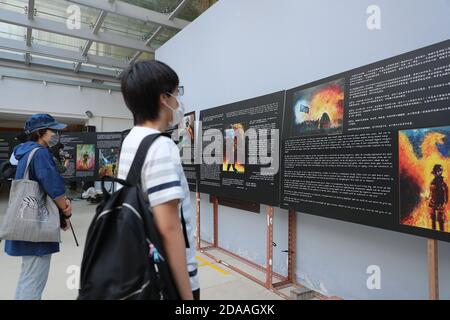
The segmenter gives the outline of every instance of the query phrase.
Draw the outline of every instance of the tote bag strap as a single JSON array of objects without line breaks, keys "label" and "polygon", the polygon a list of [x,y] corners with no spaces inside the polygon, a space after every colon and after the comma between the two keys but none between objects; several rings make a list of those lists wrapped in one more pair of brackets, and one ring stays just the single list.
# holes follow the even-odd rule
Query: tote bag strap
[{"label": "tote bag strap", "polygon": [[28,157],[27,162],[23,179],[25,180],[29,180],[29,174],[31,161],[34,155],[37,151],[38,150],[42,148],[38,147],[36,148],[34,148],[30,153]]}]

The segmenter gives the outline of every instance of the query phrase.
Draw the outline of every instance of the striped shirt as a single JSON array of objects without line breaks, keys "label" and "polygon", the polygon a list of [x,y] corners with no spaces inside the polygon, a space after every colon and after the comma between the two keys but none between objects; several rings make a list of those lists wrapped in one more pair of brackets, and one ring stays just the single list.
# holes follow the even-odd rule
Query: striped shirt
[{"label": "striped shirt", "polygon": [[[153,207],[170,201],[175,199],[179,199],[182,213],[185,220],[189,244],[190,248],[186,248],[186,255],[192,291],[199,289],[199,280],[198,282],[196,255],[194,238],[195,228],[195,222],[190,201],[190,193],[187,181],[182,166],[178,148],[174,142],[169,138],[164,136],[156,139],[149,150],[141,172],[141,180],[143,188],[147,191],[150,206]],[[160,132],[154,129],[145,127],[135,126],[123,141],[119,164],[118,178],[122,179],[126,179],[135,155],[141,142],[146,136]]]}]

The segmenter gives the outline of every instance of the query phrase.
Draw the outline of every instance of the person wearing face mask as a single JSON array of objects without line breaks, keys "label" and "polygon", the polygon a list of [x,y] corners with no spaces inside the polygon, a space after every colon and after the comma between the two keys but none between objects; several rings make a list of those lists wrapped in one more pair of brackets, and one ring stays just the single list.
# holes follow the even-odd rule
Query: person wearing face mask
[{"label": "person wearing face mask", "polygon": [[[171,273],[182,300],[200,299],[200,295],[194,238],[195,226],[195,219],[191,205],[189,189],[182,166],[178,147],[169,137],[161,136],[154,141],[149,149],[141,173],[141,184],[146,193],[160,235]],[[178,125],[183,119],[185,112],[184,107],[178,97],[183,94],[179,86],[179,79],[174,70],[164,63],[154,60],[148,61],[144,60],[131,65],[124,73],[121,80],[121,89],[126,104],[134,117],[135,125],[123,141],[120,157],[118,179],[126,179],[135,155],[142,140],[148,135],[165,132],[167,128]],[[184,217],[186,228],[184,234],[181,222]]]},{"label": "person wearing face mask", "polygon": [[[51,197],[67,219],[66,230],[70,227],[70,218],[72,209],[70,203],[65,197],[65,188],[64,181],[58,172],[52,155],[49,149],[59,143],[59,135],[58,131],[64,129],[67,125],[56,122],[54,118],[47,114],[35,114],[28,119],[25,125],[25,131],[28,136],[28,141],[18,146],[14,151],[14,156],[18,161],[17,169],[15,179],[23,179],[28,158],[31,151],[38,148],[33,157],[30,166],[29,179],[37,181],[45,193]],[[52,254],[59,252],[59,243],[47,242],[9,241],[5,241],[5,252],[11,256],[22,257],[22,263],[21,272],[16,290],[15,300],[40,300],[48,278]]]}]

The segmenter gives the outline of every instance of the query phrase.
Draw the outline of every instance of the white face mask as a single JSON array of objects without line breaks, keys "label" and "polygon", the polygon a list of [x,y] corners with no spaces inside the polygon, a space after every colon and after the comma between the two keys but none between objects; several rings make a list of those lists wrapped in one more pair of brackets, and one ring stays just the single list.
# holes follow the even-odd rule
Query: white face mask
[{"label": "white face mask", "polygon": [[169,93],[167,93],[176,99],[178,103],[179,107],[175,109],[171,107],[166,103],[165,105],[172,111],[172,121],[170,121],[168,125],[171,127],[173,127],[179,124],[183,119],[185,112],[185,108],[183,103],[175,96]]},{"label": "white face mask", "polygon": [[49,142],[48,141],[48,146],[51,148],[57,145],[60,141],[60,134],[58,132],[54,132]]}]

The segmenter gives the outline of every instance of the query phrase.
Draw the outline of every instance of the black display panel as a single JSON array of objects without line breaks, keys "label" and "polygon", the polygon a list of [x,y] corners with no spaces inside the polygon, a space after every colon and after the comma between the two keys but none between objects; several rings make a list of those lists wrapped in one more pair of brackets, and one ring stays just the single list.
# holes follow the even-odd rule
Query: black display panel
[{"label": "black display panel", "polygon": [[195,163],[195,144],[196,146],[195,127],[196,120],[195,111],[185,114],[179,125],[167,129],[166,133],[171,135],[172,138],[180,150],[180,155],[184,171],[190,191],[195,192],[197,191],[198,178],[200,167],[200,165]]},{"label": "black display panel", "polygon": [[297,210],[301,212],[433,238],[450,241],[450,205],[448,201],[448,187],[450,176],[450,41],[446,41],[301,86],[287,91],[282,139],[281,194],[281,207]]},{"label": "black display panel", "polygon": [[[279,142],[279,132],[281,128],[285,91],[271,94],[214,108],[201,111],[200,116],[202,139],[201,147],[199,151],[202,157],[199,185],[200,192],[234,199],[238,199],[272,205],[279,205],[279,170],[270,174],[262,174],[262,169],[271,167],[279,169]],[[209,133],[214,129],[221,133],[221,140]],[[213,163],[205,161],[210,154],[219,161]],[[271,130],[279,130],[277,135]],[[222,148],[213,148],[216,144]],[[251,133],[256,133],[256,137]]]},{"label": "black display panel", "polygon": [[64,179],[69,180],[73,180],[94,181],[98,179],[97,166],[98,157],[97,140],[97,133],[76,133],[68,132],[66,133],[62,132],[60,141],[64,146],[64,151],[67,155],[66,157],[70,160],[67,166],[67,171],[61,174]]}]

